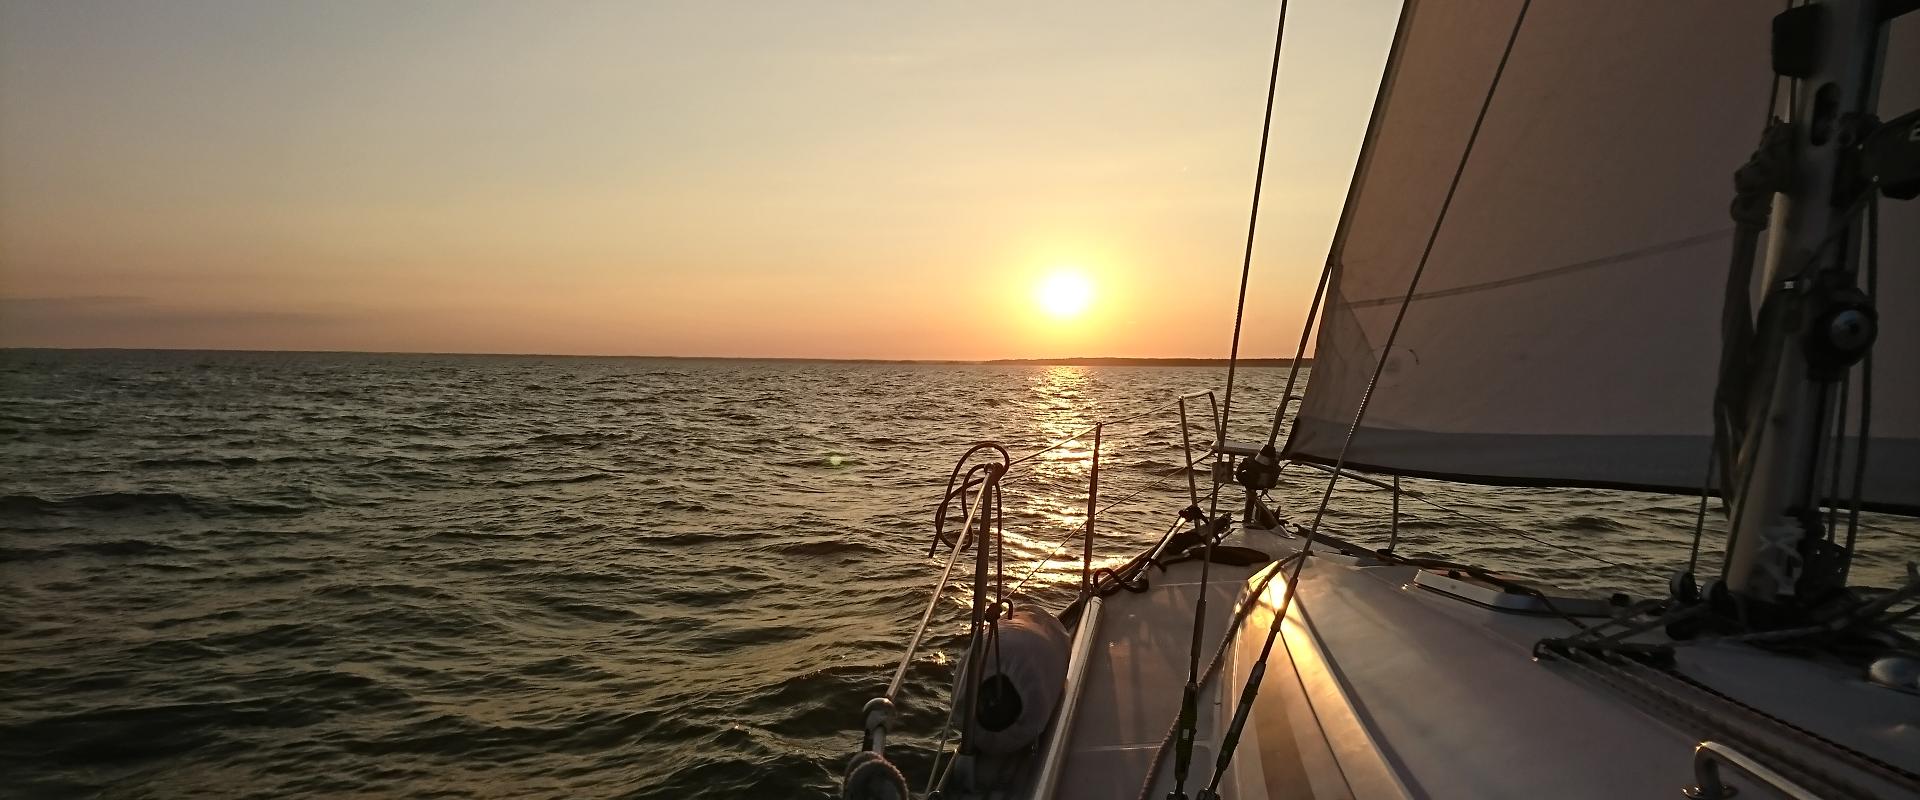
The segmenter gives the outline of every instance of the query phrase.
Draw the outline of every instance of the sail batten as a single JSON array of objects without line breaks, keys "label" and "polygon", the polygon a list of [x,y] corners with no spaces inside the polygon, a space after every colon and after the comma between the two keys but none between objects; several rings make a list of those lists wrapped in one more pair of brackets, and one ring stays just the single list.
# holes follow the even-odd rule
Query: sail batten
[{"label": "sail batten", "polygon": [[[1292,458],[1329,463],[1338,456],[1375,364],[1386,359],[1363,425],[1355,433],[1347,462],[1361,469],[1498,484],[1621,488],[1699,492],[1711,446],[1722,298],[1733,241],[1731,176],[1758,143],[1773,90],[1768,48],[1773,5],[1744,2],[1699,2],[1538,0],[1532,5],[1418,287],[1412,276],[1521,2],[1516,0],[1409,1],[1329,259],[1330,281],[1318,331],[1315,368],[1285,451]],[[1888,203],[1882,206],[1880,316],[1864,500],[1869,509],[1920,512],[1920,334],[1920,292],[1911,265],[1920,259],[1920,203]],[[1920,105],[1919,44],[1910,24],[1895,30],[1880,99],[1886,117]],[[1378,351],[1404,302],[1407,312],[1392,353]]]}]

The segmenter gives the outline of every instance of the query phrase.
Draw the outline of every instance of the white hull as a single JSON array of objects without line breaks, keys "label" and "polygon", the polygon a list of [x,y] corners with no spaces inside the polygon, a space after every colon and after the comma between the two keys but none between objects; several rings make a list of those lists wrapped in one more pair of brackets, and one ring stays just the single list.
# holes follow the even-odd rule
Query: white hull
[{"label": "white hull", "polygon": [[[1579,630],[1563,617],[1495,609],[1415,583],[1419,568],[1342,554],[1322,543],[1310,557],[1239,746],[1220,787],[1225,798],[1673,798],[1696,783],[1695,748],[1707,740],[1723,743],[1819,797],[1920,798],[1920,787],[1899,772],[1920,772],[1920,696],[1871,684],[1859,669],[1773,653],[1739,643],[1692,643],[1675,647],[1678,674],[1725,694],[1725,700],[1651,666],[1533,658],[1535,642]],[[985,795],[1068,798],[1165,797],[1174,786],[1170,739],[1184,681],[1200,563],[1189,561],[1151,572],[1149,590],[1105,597],[1082,685],[1068,687],[1079,699],[1051,793],[1037,786],[1053,731],[1032,752],[1001,763],[980,764]],[[1222,653],[1221,669],[1204,684],[1188,797],[1206,785],[1235,706],[1286,589],[1286,571],[1270,578]],[[1214,564],[1202,669],[1219,653],[1222,632],[1277,562],[1249,568]],[[1304,541],[1283,533],[1251,529],[1224,541],[1286,558]],[[1742,708],[1743,703],[1890,766],[1891,771],[1830,755],[1827,748]],[[1725,779],[1746,797],[1795,796],[1730,768]],[[1634,640],[1667,643],[1663,634]]]}]

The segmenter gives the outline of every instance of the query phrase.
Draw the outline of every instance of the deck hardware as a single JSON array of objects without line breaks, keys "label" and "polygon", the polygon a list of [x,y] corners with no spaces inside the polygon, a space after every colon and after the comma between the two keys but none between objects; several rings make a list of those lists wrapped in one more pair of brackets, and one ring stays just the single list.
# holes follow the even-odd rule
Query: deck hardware
[{"label": "deck hardware", "polygon": [[1084,527],[1082,582],[1082,597],[1091,597],[1095,591],[1092,575],[1092,564],[1099,489],[1099,475],[1101,440],[1104,429],[1104,422],[1094,425],[1094,437],[1089,478],[1086,521]]},{"label": "deck hardware", "polygon": [[1865,178],[1878,185],[1882,194],[1889,199],[1910,200],[1920,196],[1920,111],[1912,111],[1881,124],[1870,134],[1866,136],[1861,148],[1862,171]]},{"label": "deck hardware", "polygon": [[1694,752],[1693,763],[1696,783],[1681,793],[1692,800],[1720,800],[1733,797],[1738,789],[1722,781],[1721,768],[1723,764],[1750,776],[1778,793],[1794,800],[1819,800],[1818,796],[1755,760],[1725,744],[1713,741],[1699,743]]},{"label": "deck hardware", "polygon": [[1396,473],[1392,479],[1391,502],[1390,529],[1389,542],[1384,552],[1391,554],[1396,550],[1399,533],[1401,488],[1400,483],[1400,476]]},{"label": "deck hardware", "polygon": [[1818,6],[1798,6],[1775,16],[1772,22],[1771,60],[1774,72],[1782,77],[1805,78],[1813,76],[1820,54],[1820,27],[1825,20],[1824,9]]}]

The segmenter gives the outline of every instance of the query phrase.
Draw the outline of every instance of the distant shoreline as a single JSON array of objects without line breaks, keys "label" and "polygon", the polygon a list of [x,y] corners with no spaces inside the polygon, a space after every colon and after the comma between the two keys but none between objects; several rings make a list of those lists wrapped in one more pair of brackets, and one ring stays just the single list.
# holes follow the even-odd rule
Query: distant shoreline
[{"label": "distant shoreline", "polygon": [[[280,350],[142,348],[82,348],[0,347],[1,352],[116,352],[328,355],[377,355],[412,356],[557,358],[815,363],[928,365],[1046,366],[1225,367],[1229,360],[1221,358],[1074,357],[1017,359],[917,359],[709,356],[581,354],[418,352],[383,351]],[[1238,364],[1248,367],[1290,367],[1295,360],[1290,358],[1241,358]],[[1312,366],[1314,358],[1300,358],[1301,366]]]},{"label": "distant shoreline", "polygon": [[[967,363],[1048,366],[1113,366],[1224,367],[1230,362],[1226,358],[1143,358],[1121,357],[1074,357],[1069,358],[1035,359],[1002,359],[979,362],[960,362]],[[1290,367],[1296,360],[1291,358],[1243,358],[1238,361],[1240,366],[1257,367]],[[1298,359],[1303,366],[1311,366],[1315,359],[1309,357]]]}]

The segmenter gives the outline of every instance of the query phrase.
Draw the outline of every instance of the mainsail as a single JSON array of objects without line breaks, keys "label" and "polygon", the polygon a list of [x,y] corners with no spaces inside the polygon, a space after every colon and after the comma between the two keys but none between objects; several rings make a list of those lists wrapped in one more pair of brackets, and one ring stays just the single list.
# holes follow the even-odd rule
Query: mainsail
[{"label": "mainsail", "polygon": [[[1387,360],[1346,460],[1352,468],[1489,483],[1700,491],[1711,447],[1722,299],[1733,243],[1732,175],[1757,145],[1771,105],[1769,34],[1777,3],[1536,0],[1528,11],[1417,286],[1416,271],[1521,5],[1520,0],[1408,2],[1334,245],[1312,380],[1285,448],[1292,459],[1334,462],[1379,359]],[[1868,508],[1920,512],[1920,250],[1920,202],[1881,202],[1878,342],[1864,501]],[[1920,106],[1920,19],[1894,25],[1880,97],[1883,118]],[[1407,313],[1391,353],[1380,352],[1404,300]],[[1858,419],[1857,384],[1850,419]]]}]

